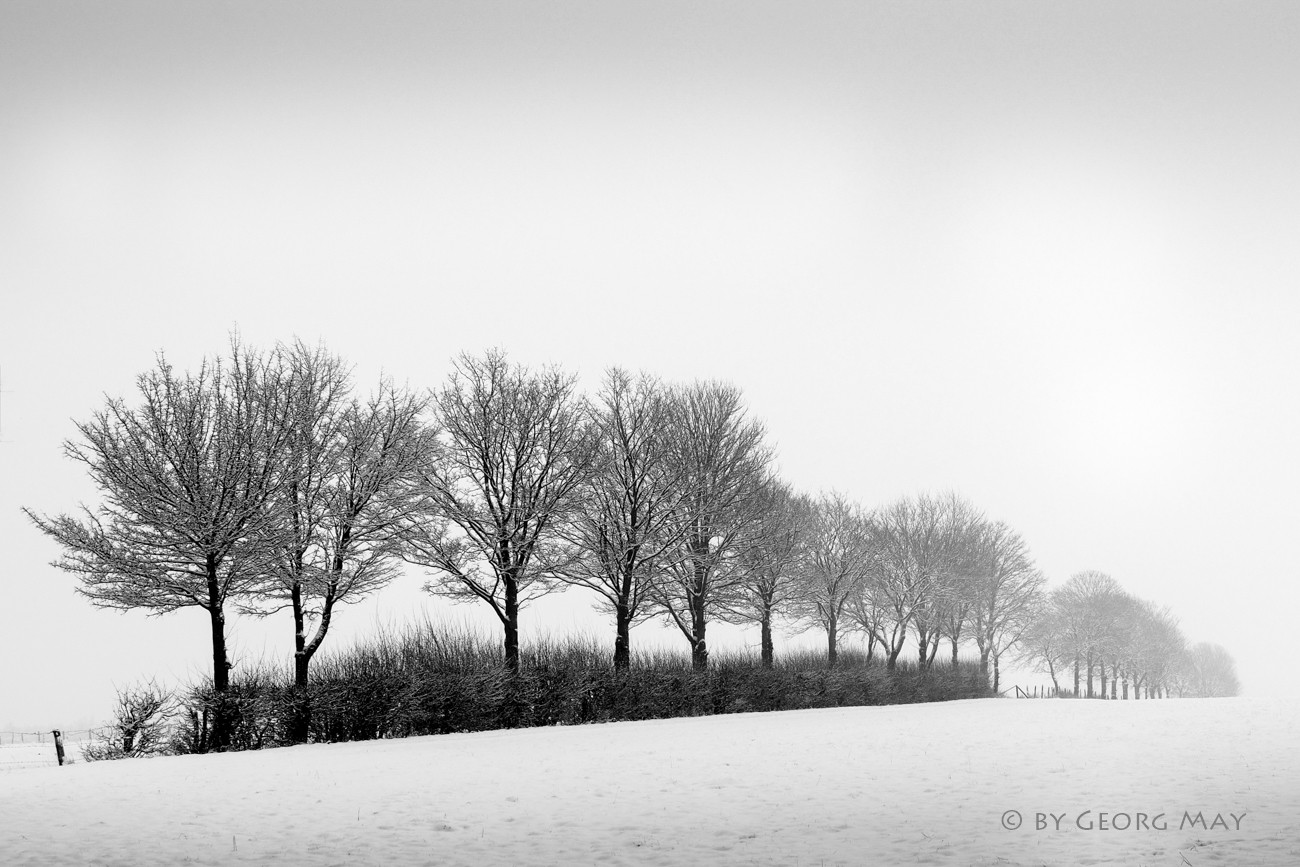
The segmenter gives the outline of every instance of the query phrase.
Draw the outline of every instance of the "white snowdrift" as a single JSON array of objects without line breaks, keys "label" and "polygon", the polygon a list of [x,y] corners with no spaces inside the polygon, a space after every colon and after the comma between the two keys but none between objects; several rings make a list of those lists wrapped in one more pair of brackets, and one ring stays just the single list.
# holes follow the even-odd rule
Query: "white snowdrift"
[{"label": "white snowdrift", "polygon": [[996,700],[744,715],[511,731],[19,770],[0,775],[0,864],[200,864],[849,865],[1300,864],[1300,702],[1274,699],[1128,701]]}]

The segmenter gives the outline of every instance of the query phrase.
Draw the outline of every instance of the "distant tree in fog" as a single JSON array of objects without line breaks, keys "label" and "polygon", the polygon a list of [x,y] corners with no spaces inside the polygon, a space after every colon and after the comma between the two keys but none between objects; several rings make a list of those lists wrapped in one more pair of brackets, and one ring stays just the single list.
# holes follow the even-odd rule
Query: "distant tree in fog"
[{"label": "distant tree in fog", "polygon": [[1228,651],[1218,644],[1202,642],[1192,646],[1186,655],[1184,665],[1184,677],[1187,694],[1198,697],[1231,697],[1239,694],[1240,686],[1234,659]]},{"label": "distant tree in fog", "polygon": [[1101,690],[1105,691],[1104,661],[1120,639],[1118,627],[1127,594],[1111,576],[1095,570],[1086,570],[1073,575],[1055,594],[1055,604],[1063,611],[1069,639],[1075,654],[1074,668],[1075,692],[1079,693],[1079,669],[1082,664],[1086,673],[1086,696],[1094,696],[1094,676],[1101,664]]},{"label": "distant tree in fog", "polygon": [[1169,684],[1186,652],[1186,642],[1176,618],[1170,609],[1144,600],[1138,604],[1132,626],[1128,656],[1130,675],[1134,685],[1134,698],[1140,698],[1144,690],[1147,697],[1167,696]]},{"label": "distant tree in fog", "polygon": [[1056,603],[1058,598],[1055,593],[1039,595],[1025,613],[1025,624],[1016,653],[1017,657],[1035,670],[1046,671],[1052,680],[1054,691],[1060,692],[1059,675],[1068,669],[1076,657],[1068,637],[1066,615]]}]

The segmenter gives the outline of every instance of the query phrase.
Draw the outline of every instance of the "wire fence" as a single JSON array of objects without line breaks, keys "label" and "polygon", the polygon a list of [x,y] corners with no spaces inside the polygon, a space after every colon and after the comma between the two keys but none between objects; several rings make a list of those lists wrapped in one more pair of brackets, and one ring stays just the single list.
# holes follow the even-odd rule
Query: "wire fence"
[{"label": "wire fence", "polygon": [[[38,732],[20,732],[0,731],[0,772],[41,767],[57,767],[59,763],[58,751],[53,730]],[[95,739],[111,736],[113,729],[106,727],[70,731],[59,730],[65,754],[65,763],[81,761],[81,747],[92,743]]]}]

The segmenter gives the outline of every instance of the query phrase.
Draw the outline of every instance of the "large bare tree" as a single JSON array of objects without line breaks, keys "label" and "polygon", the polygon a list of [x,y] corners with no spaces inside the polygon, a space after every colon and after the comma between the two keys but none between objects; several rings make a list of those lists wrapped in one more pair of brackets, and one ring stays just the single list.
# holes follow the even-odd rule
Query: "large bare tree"
[{"label": "large bare tree", "polygon": [[448,382],[433,399],[441,438],[440,448],[420,472],[423,516],[407,525],[405,558],[435,571],[427,591],[459,601],[479,600],[488,604],[503,626],[505,665],[515,671],[519,665],[519,614],[529,602],[555,589],[575,558],[574,546],[558,532],[572,518],[580,502],[581,483],[590,473],[595,437],[573,377],[552,366],[536,372],[509,363],[502,350],[490,350],[482,356],[460,355]]},{"label": "large bare tree", "polygon": [[293,615],[295,683],[307,685],[310,662],[328,635],[337,606],[357,602],[389,583],[400,567],[401,527],[415,512],[419,499],[414,481],[432,441],[421,421],[425,401],[383,379],[372,396],[363,402],[353,396],[350,374],[342,360],[324,349],[297,343],[277,349],[290,399],[282,467],[284,481],[271,504],[284,515],[285,524],[274,565],[256,594],[264,612],[288,608]]},{"label": "large bare tree", "polygon": [[[205,360],[196,374],[178,374],[160,354],[155,368],[137,379],[140,401],[136,406],[114,398],[89,421],[76,425],[82,441],[65,443],[65,454],[84,465],[104,500],[95,510],[83,506],[81,515],[40,516],[26,511],[39,529],[61,544],[64,553],[53,565],[81,577],[80,592],[98,606],[159,614],[193,606],[206,612],[211,632],[214,690],[220,695],[228,691],[230,666],[226,640],[226,602],[249,591],[270,569],[283,526],[280,513],[269,507],[282,484],[281,457],[287,431],[288,393],[276,367],[232,338],[228,357]],[[210,743],[219,751],[228,745],[227,714],[218,706]]]},{"label": "large bare tree", "polygon": [[773,453],[764,440],[764,425],[748,417],[738,387],[716,382],[701,382],[674,390],[671,436],[673,469],[681,487],[680,503],[668,532],[679,543],[665,556],[663,575],[653,585],[653,604],[679,629],[690,645],[693,667],[706,668],[708,663],[706,632],[709,617],[725,611],[745,573],[739,556],[761,530],[761,518],[765,504],[763,491]]},{"label": "large bare tree", "polygon": [[592,424],[597,440],[591,471],[581,490],[580,506],[565,531],[581,553],[561,579],[597,592],[601,606],[615,616],[614,666],[620,670],[630,666],[630,627],[647,615],[646,600],[655,568],[678,543],[674,518],[683,493],[670,445],[671,402],[666,388],[647,374],[634,378],[619,368],[609,370],[592,411]]}]

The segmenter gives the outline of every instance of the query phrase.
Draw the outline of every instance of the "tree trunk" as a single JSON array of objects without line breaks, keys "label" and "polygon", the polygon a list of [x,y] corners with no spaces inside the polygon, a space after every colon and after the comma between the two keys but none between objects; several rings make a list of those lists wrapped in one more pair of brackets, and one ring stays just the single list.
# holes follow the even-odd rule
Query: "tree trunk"
[{"label": "tree trunk", "polygon": [[230,664],[228,660],[224,629],[224,614],[221,608],[209,609],[213,652],[213,677],[214,692],[223,693],[229,690],[229,676]]},{"label": "tree trunk", "polygon": [[953,668],[956,668],[958,664],[958,638],[951,638],[951,663]]},{"label": "tree trunk", "polygon": [[[980,652],[980,671],[987,682],[990,672],[989,665],[989,649],[987,645],[981,643],[979,648]],[[954,666],[956,663],[955,654],[954,656]]]},{"label": "tree trunk", "polygon": [[706,621],[702,597],[694,596],[691,600],[692,630],[692,665],[694,669],[700,670],[707,669],[708,663],[708,653],[706,641]]},{"label": "tree trunk", "polygon": [[835,618],[831,617],[826,624],[827,630],[827,637],[828,667],[835,668],[837,661],[837,624]]},{"label": "tree trunk", "polygon": [[774,666],[774,647],[771,620],[771,610],[764,609],[760,625],[761,637],[761,668],[771,670]]},{"label": "tree trunk", "polygon": [[996,696],[1000,685],[1000,662],[999,657],[996,653],[993,657],[994,666],[993,667],[993,689]]},{"label": "tree trunk", "polygon": [[295,633],[294,637],[295,681],[296,686],[303,687],[307,686],[308,664],[308,659],[306,655],[305,616],[303,609],[301,587],[296,580],[291,589],[292,612],[294,621]]},{"label": "tree trunk", "polygon": [[512,673],[518,673],[520,668],[518,629],[518,586],[514,575],[507,575],[505,579],[504,656],[505,667]]},{"label": "tree trunk", "polygon": [[1086,688],[1086,694],[1088,698],[1094,698],[1093,686],[1094,666],[1091,652],[1089,652],[1086,659],[1086,669],[1087,673]]},{"label": "tree trunk", "polygon": [[1099,664],[1100,686],[1100,696],[1103,700],[1107,698],[1107,686],[1106,669],[1104,661]]},{"label": "tree trunk", "polygon": [[626,600],[621,600],[616,606],[616,638],[613,662],[616,670],[625,670],[630,668],[630,614]]},{"label": "tree trunk", "polygon": [[213,649],[213,674],[214,704],[212,719],[212,735],[208,746],[214,751],[224,751],[230,743],[230,710],[227,706],[227,695],[229,688],[229,665],[224,630],[224,615],[220,602],[219,588],[215,580],[209,580],[209,609],[211,633]]},{"label": "tree trunk", "polygon": [[1080,659],[1077,653],[1074,658],[1073,687],[1073,694],[1075,698],[1079,697],[1080,683]]}]

